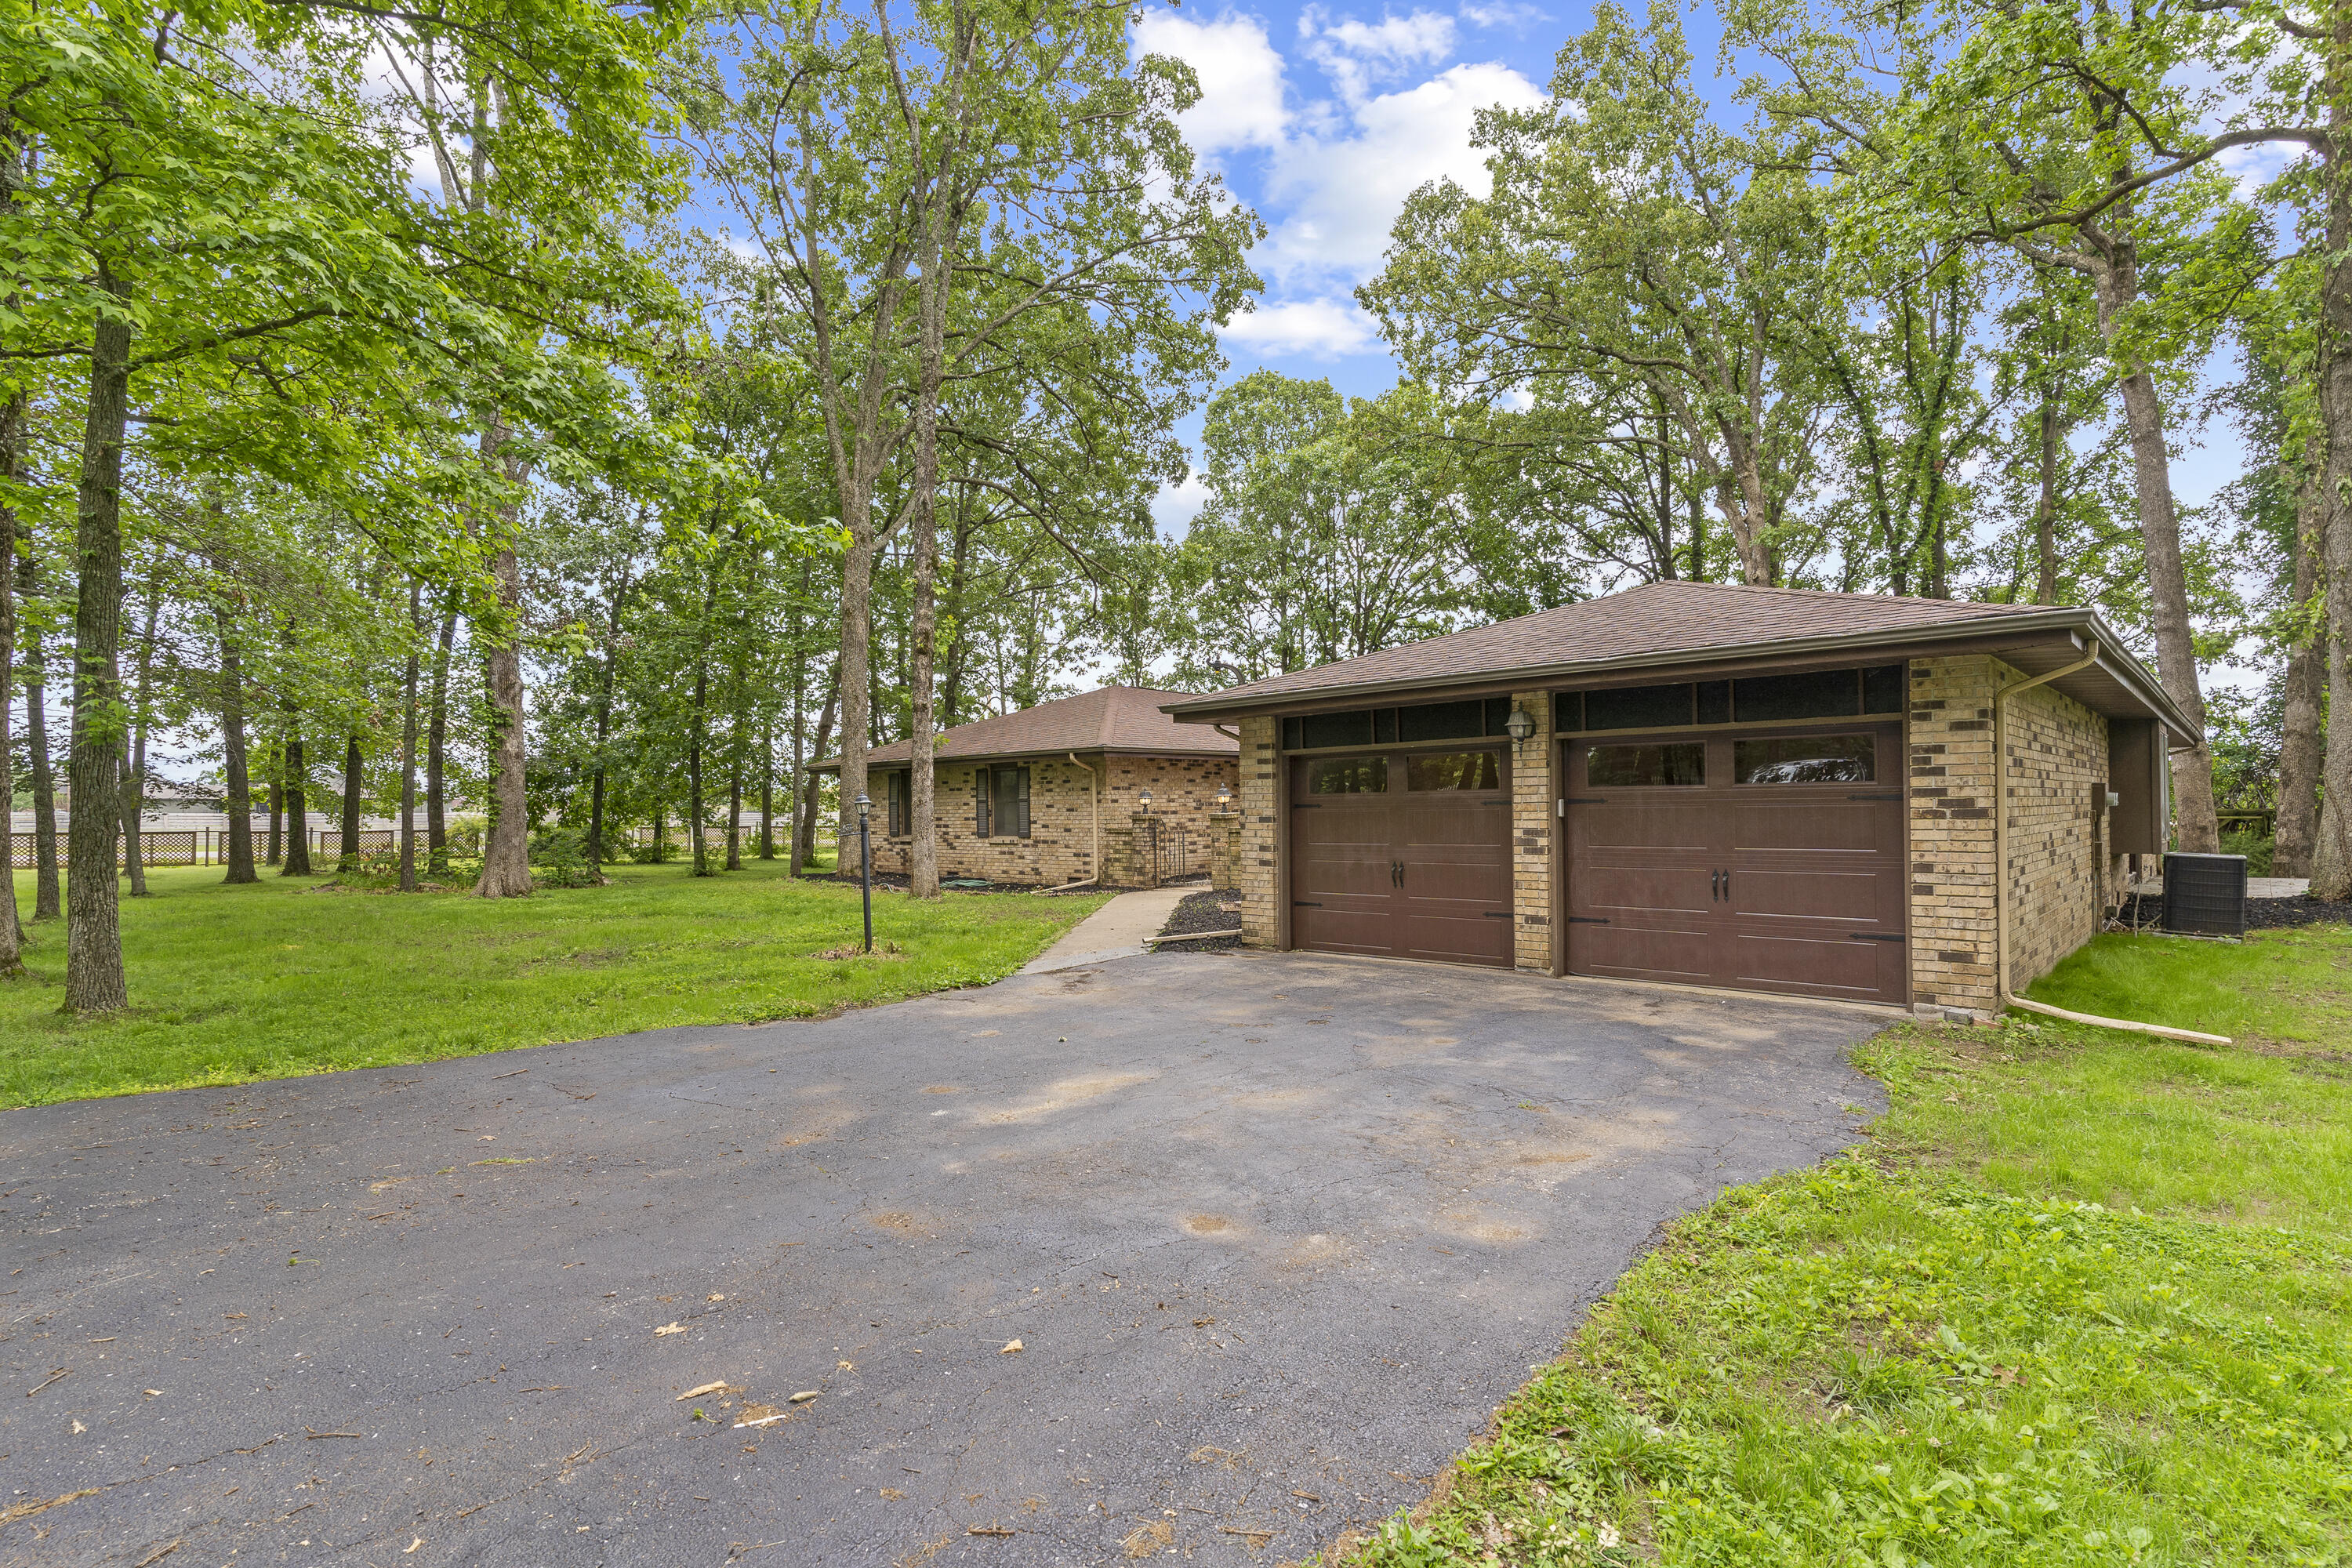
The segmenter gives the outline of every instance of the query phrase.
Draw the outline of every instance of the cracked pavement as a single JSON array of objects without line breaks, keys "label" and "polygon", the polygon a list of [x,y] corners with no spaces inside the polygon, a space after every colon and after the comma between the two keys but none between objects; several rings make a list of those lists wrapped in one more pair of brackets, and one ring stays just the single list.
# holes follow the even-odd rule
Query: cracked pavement
[{"label": "cracked pavement", "polygon": [[1295,1559],[1414,1501],[1666,1218],[1846,1145],[1884,1100],[1846,1057],[1882,1020],[1815,1005],[1314,955],[1160,953],[1002,982],[814,1022],[682,1028],[407,1067],[36,1108],[0,1113],[1,1327],[13,1388],[0,1398],[0,1564],[520,1563],[1063,1564],[1157,1555],[1233,1564]]}]

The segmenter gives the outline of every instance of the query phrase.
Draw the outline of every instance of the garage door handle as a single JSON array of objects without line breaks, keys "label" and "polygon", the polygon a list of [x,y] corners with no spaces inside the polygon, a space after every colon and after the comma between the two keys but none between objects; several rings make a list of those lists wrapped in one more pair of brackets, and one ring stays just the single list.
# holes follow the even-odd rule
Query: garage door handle
[{"label": "garage door handle", "polygon": [[1484,918],[1509,920],[1513,918],[1510,911],[1486,911]]},{"label": "garage door handle", "polygon": [[1319,901],[1293,900],[1293,908],[1318,908],[1324,907]]},{"label": "garage door handle", "polygon": [[1587,917],[1569,916],[1567,923],[1611,923],[1607,917]]},{"label": "garage door handle", "polygon": [[1605,797],[1561,797],[1561,805],[1597,805],[1608,803]]},{"label": "garage door handle", "polygon": [[1722,891],[1722,872],[1717,870],[1711,873],[1711,901],[1720,899]]},{"label": "garage door handle", "polygon": [[1904,933],[1869,933],[1849,932],[1849,940],[1902,942],[1907,939]]}]

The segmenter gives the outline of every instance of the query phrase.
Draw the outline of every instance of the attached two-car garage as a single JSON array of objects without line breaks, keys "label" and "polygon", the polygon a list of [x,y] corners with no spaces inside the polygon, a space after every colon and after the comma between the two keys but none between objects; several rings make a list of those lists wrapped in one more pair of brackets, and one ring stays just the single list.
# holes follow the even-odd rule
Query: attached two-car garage
[{"label": "attached two-car garage", "polygon": [[1243,752],[1232,847],[1244,943],[1839,998],[1985,1016],[2098,930],[2132,857],[2163,848],[2163,751],[2198,737],[2155,678],[2089,610],[1679,583],[1659,583],[1167,705],[1178,721],[1234,726]]}]

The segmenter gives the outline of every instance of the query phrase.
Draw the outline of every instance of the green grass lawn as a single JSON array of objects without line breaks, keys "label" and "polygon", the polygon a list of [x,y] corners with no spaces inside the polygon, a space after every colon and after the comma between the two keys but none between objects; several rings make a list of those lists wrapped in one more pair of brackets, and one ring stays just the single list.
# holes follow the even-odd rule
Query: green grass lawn
[{"label": "green grass lawn", "polygon": [[[953,893],[928,906],[890,892],[875,900],[877,956],[827,956],[862,941],[856,889],[787,879],[779,862],[749,862],[742,871],[697,879],[680,864],[616,867],[606,888],[541,890],[528,900],[487,903],[457,891],[403,896],[267,875],[257,886],[223,887],[216,867],[151,870],[152,896],[121,905],[131,1009],[91,1022],[62,1017],[63,924],[31,924],[27,980],[0,985],[0,1106],[404,1063],[672,1026],[807,1016],[1003,977],[1103,900]],[[17,874],[20,907],[32,908],[31,874]]]},{"label": "green grass lawn", "polygon": [[2105,937],[2032,990],[2053,1005],[2241,1036],[2231,1048],[2198,1047],[2013,1016],[1998,1029],[1895,1026],[1856,1053],[1892,1100],[1867,1144],[1815,1170],[1736,1191],[1668,1232],[1450,1471],[1427,1507],[1353,1552],[1362,1564],[2009,1564],[2345,1563],[2352,1561],[2352,931],[2338,927],[2262,934],[2242,946]]}]

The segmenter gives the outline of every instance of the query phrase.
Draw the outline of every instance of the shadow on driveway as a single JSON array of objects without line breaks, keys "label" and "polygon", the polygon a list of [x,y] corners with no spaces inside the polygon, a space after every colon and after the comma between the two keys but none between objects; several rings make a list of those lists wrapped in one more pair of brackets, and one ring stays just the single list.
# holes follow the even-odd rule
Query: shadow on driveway
[{"label": "shadow on driveway", "polygon": [[0,1401],[10,1506],[99,1489],[0,1527],[0,1563],[131,1563],[176,1539],[169,1565],[269,1561],[352,1563],[1096,1563],[1173,1551],[1213,1563],[1289,1559],[1410,1502],[1576,1322],[1660,1221],[1847,1144],[1882,1097],[1846,1060],[1874,1019],[1799,1004],[1581,985],[1486,971],[1293,956],[1164,953],[932,996],[817,1023],[687,1028],[399,1068],[17,1110],[0,1116],[0,1205],[12,1230],[3,1308],[16,1391]]}]

